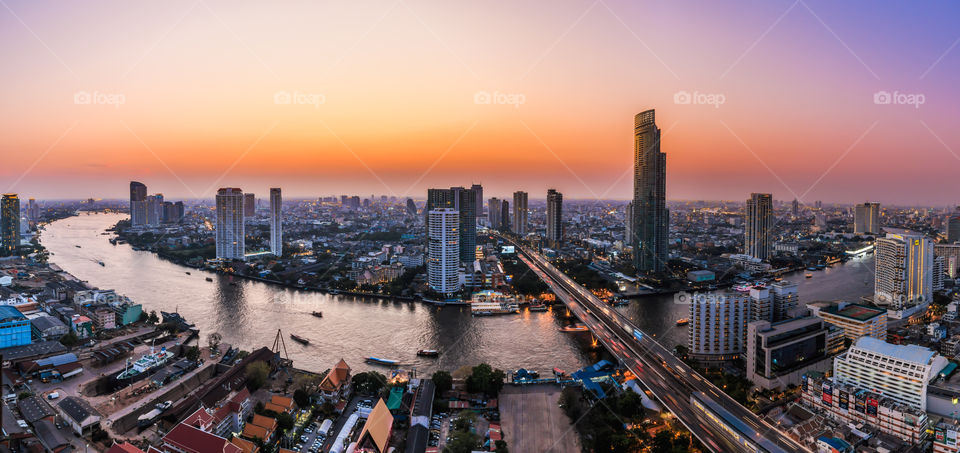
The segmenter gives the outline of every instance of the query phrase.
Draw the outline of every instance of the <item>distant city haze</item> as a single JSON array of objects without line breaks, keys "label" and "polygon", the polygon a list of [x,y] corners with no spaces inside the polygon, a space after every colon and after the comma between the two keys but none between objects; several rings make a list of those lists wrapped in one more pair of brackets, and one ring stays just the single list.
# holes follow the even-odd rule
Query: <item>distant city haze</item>
[{"label": "distant city haze", "polygon": [[8,68],[0,85],[0,190],[38,198],[126,198],[129,180],[141,181],[170,199],[212,198],[219,187],[239,187],[266,199],[270,187],[282,187],[285,198],[346,194],[424,197],[427,188],[483,183],[485,195],[506,199],[518,189],[539,200],[553,187],[569,199],[630,199],[633,188],[633,117],[643,110],[656,109],[667,166],[667,200],[746,200],[751,192],[772,193],[775,200],[942,205],[958,204],[960,158],[960,93],[955,89],[960,60],[955,21],[960,4],[845,2],[630,2],[626,1],[537,3],[381,2],[246,4],[210,0],[154,3],[57,3],[57,15],[43,2],[10,1],[0,12],[0,57]]}]

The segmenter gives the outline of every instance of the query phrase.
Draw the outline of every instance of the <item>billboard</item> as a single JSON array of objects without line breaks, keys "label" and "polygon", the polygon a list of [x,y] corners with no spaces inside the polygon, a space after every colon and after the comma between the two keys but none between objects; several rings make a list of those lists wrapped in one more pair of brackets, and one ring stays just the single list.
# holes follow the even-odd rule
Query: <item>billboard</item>
[{"label": "billboard", "polygon": [[877,416],[878,410],[878,400],[874,398],[868,398],[866,404],[867,414],[871,416]]},{"label": "billboard", "polygon": [[822,401],[825,405],[830,406],[832,405],[832,386],[828,383],[824,383],[822,387]]},{"label": "billboard", "polygon": [[808,379],[806,375],[805,375],[801,377],[802,386],[802,390],[805,394],[808,390]]},{"label": "billboard", "polygon": [[501,249],[501,254],[505,255],[510,254],[515,254],[515,246],[502,246]]},{"label": "billboard", "polygon": [[849,410],[849,396],[848,392],[841,390],[839,393],[839,407],[844,410]]}]

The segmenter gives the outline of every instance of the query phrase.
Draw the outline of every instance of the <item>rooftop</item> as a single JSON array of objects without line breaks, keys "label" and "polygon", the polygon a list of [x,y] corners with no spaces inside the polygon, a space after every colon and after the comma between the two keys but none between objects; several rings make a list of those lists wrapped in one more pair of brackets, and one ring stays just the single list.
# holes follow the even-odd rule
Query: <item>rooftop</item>
[{"label": "rooftop", "polygon": [[865,321],[876,317],[886,313],[886,309],[857,304],[847,304],[841,309],[839,309],[840,305],[836,304],[833,304],[822,309],[821,312],[823,312],[843,317],[860,321]]},{"label": "rooftop", "polygon": [[932,350],[918,345],[896,345],[887,343],[881,340],[870,337],[861,337],[856,342],[855,347],[861,349],[883,355],[914,363],[927,365],[936,353]]}]

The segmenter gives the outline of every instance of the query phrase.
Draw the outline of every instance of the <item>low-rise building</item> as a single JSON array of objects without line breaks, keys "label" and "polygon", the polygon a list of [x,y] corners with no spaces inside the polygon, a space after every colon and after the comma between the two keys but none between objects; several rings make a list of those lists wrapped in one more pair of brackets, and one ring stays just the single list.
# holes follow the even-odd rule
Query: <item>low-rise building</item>
[{"label": "low-rise building", "polygon": [[773,323],[766,321],[755,321],[748,324],[747,331],[747,350],[746,354],[747,372],[746,378],[759,387],[769,389],[799,384],[803,374],[809,371],[825,371],[831,368],[830,352],[842,345],[842,336],[838,330],[831,331],[830,326],[820,318],[806,317]]},{"label": "low-rise building", "polygon": [[101,414],[82,398],[71,396],[67,396],[58,403],[57,410],[66,422],[70,425],[74,432],[82,436],[89,435],[95,426],[99,426],[101,419]]},{"label": "low-rise building", "polygon": [[342,399],[349,397],[350,389],[351,369],[343,359],[341,359],[326,375],[319,385],[319,391],[323,399],[328,402],[335,404]]},{"label": "low-rise building", "polygon": [[69,328],[63,322],[56,318],[45,314],[43,314],[30,320],[33,337],[39,341],[57,340],[69,332]]},{"label": "low-rise building", "polygon": [[881,340],[885,340],[887,331],[887,310],[879,307],[843,302],[830,303],[826,302],[818,302],[807,305],[812,314],[843,330],[844,336],[851,341],[855,341],[861,337],[868,336]]}]

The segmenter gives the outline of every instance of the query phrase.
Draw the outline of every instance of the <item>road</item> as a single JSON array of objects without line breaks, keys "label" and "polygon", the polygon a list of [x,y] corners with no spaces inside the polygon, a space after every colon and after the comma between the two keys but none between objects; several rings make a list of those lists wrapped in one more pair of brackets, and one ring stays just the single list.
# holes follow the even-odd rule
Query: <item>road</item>
[{"label": "road", "polygon": [[[538,253],[518,244],[514,244],[521,258],[592,332],[619,361],[638,377],[641,382],[706,446],[716,452],[741,451],[790,452],[810,452],[807,448],[787,436],[735,401],[664,348],[649,335],[645,334],[622,315],[557,269]],[[704,404],[694,405],[693,398],[698,398]],[[703,407],[714,408],[707,412]]]}]

